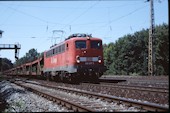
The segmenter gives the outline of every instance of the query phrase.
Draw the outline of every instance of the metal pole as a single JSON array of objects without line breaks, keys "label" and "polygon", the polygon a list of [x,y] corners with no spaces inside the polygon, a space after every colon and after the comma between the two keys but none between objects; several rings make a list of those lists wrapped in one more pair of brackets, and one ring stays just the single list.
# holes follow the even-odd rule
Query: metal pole
[{"label": "metal pole", "polygon": [[155,52],[153,48],[154,38],[154,13],[153,0],[150,0],[150,20],[151,24],[149,32],[149,40],[148,47],[149,45],[148,52],[148,75],[151,76],[155,75],[155,56],[154,52]]}]

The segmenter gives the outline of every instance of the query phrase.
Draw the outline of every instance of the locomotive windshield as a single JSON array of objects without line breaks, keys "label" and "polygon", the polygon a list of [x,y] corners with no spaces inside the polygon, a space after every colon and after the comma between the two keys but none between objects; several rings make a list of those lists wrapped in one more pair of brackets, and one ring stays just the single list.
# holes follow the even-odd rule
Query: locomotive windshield
[{"label": "locomotive windshield", "polygon": [[86,48],[86,41],[77,41],[75,42],[76,48],[83,49],[81,48]]},{"label": "locomotive windshield", "polygon": [[100,49],[101,45],[101,42],[99,41],[91,41],[91,48]]}]

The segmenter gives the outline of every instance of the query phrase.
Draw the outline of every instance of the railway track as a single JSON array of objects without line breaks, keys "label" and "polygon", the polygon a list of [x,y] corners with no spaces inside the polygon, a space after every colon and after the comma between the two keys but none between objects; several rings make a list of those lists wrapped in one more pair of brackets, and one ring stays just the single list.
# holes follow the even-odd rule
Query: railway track
[{"label": "railway track", "polygon": [[[121,84],[126,84],[137,85],[141,84],[139,85],[152,86],[169,86],[168,76],[162,76],[164,77],[158,76],[151,76],[153,77],[145,76],[111,76],[113,77],[106,76],[108,77],[104,76],[99,79],[105,80],[105,82],[110,83],[106,81],[109,80],[109,81],[113,80],[111,81],[116,80],[114,81],[119,80],[117,81],[125,80],[122,82],[119,83]],[[112,83],[114,83],[113,81]]]},{"label": "railway track", "polygon": [[[101,83],[100,87],[107,87],[118,88],[132,90],[144,91],[148,92],[161,93],[169,93],[169,89],[167,88],[154,87],[150,87],[135,85],[137,86],[133,85],[121,85],[110,83],[104,84],[106,83],[102,84],[104,83]],[[93,87],[97,87],[99,86],[95,84],[83,83],[81,84],[88,85],[89,85]]]},{"label": "railway track", "polygon": [[[72,89],[65,87],[61,87],[46,85],[38,83],[34,83],[26,81],[27,85],[23,85],[22,81],[21,83],[15,81],[14,83],[34,92],[38,93],[39,95],[43,95],[51,100],[56,101],[56,102],[61,104],[69,108],[69,109],[73,109],[73,111],[87,111],[91,112],[98,111],[120,111],[123,109],[114,109],[110,106],[109,106],[110,104],[107,106],[99,105],[98,101],[96,104],[94,101],[94,99],[99,99],[108,103],[115,103],[118,105],[122,105],[122,104],[126,106],[127,107],[135,107],[137,110],[142,111],[167,111],[170,109],[168,108],[157,104],[149,103],[145,103],[137,101],[127,99],[123,98],[119,98],[114,96],[110,96],[101,94],[93,93],[91,92],[74,89]],[[70,102],[70,100],[66,102],[63,101],[63,99],[58,100],[57,100],[55,96],[47,93],[45,93],[45,91],[38,90],[36,89],[38,88],[28,86],[28,84],[33,84],[38,86],[42,86],[47,88],[49,89],[53,88],[52,89],[58,90],[69,93],[70,94],[75,94],[80,96],[84,96],[89,98],[92,99],[93,97],[93,101],[91,101],[88,103],[87,104],[87,99],[84,103],[83,101],[80,102],[80,99],[78,100],[79,102],[75,101]],[[50,92],[48,91],[46,91],[46,92]],[[72,98],[71,100],[73,100]],[[62,100],[62,102],[60,101]]]},{"label": "railway track", "polygon": [[142,90],[144,90],[152,92],[165,93],[169,93],[169,89],[168,88],[160,87],[154,87],[150,86],[152,87],[148,86],[134,85],[115,85],[118,86],[125,87],[138,88]]}]

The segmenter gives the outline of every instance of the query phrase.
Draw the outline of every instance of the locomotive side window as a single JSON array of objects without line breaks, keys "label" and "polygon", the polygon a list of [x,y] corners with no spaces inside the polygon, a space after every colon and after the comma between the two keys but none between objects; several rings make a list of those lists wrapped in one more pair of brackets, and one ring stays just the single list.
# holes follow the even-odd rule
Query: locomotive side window
[{"label": "locomotive side window", "polygon": [[76,41],[75,44],[76,48],[81,48],[79,49],[86,48],[86,41]]},{"label": "locomotive side window", "polygon": [[53,49],[52,53],[53,51],[52,55],[56,54],[55,53],[55,49]]},{"label": "locomotive side window", "polygon": [[64,52],[65,50],[65,44],[61,45],[61,52]]},{"label": "locomotive side window", "polygon": [[66,45],[66,50],[68,50],[68,42]]},{"label": "locomotive side window", "polygon": [[65,51],[66,47],[65,49],[65,44],[63,44],[59,46],[46,52],[46,57],[50,57],[54,55],[59,54]]},{"label": "locomotive side window", "polygon": [[61,51],[61,46],[59,46],[59,54]]},{"label": "locomotive side window", "polygon": [[55,52],[57,55],[58,51],[58,47],[55,48]]},{"label": "locomotive side window", "polygon": [[50,56],[54,55],[53,54],[53,50],[50,50]]},{"label": "locomotive side window", "polygon": [[49,55],[49,52],[46,52],[46,57],[50,56]]},{"label": "locomotive side window", "polygon": [[99,41],[91,41],[91,48],[100,49],[101,47],[101,42]]},{"label": "locomotive side window", "polygon": [[47,55],[48,58],[50,56],[49,51],[46,53]]}]

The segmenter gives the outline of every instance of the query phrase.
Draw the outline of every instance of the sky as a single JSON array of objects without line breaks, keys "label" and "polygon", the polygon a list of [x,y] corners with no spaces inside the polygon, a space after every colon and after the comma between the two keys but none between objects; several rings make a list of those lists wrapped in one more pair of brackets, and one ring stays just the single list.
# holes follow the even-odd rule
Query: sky
[{"label": "sky", "polygon": [[[121,37],[128,34],[132,34],[143,29],[146,29],[150,27],[150,3],[145,0],[107,0],[109,1],[102,0],[82,1],[84,0],[77,1],[73,1],[69,0],[63,1],[58,0],[54,1],[0,1],[0,30],[4,31],[0,40],[0,44],[21,44],[21,48],[19,51],[19,58],[23,57],[30,49],[34,48],[40,53],[45,51],[49,49],[53,44],[62,42],[66,38],[70,35],[74,33],[83,33],[92,34],[93,37],[101,38],[105,44],[117,41]],[[168,24],[168,0],[154,0],[154,9],[155,25],[160,25],[164,23]],[[0,50],[0,58],[9,58],[12,62],[16,62],[14,56],[15,54],[14,50]]]}]

